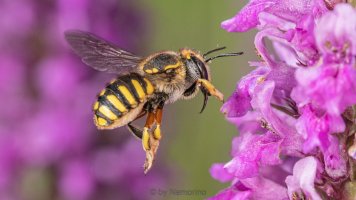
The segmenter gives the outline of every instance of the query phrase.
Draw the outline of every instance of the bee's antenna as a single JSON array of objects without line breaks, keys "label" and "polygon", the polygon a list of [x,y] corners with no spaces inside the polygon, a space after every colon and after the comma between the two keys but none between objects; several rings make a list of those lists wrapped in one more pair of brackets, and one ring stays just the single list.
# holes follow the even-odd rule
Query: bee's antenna
[{"label": "bee's antenna", "polygon": [[242,55],[244,53],[242,52],[239,52],[235,53],[230,53],[222,54],[206,59],[205,62],[207,63],[212,60],[220,57],[236,56]]},{"label": "bee's antenna", "polygon": [[226,48],[225,45],[224,47],[220,47],[215,49],[213,49],[209,51],[204,54],[203,53],[203,57],[205,57],[210,54],[214,52],[222,50]]}]

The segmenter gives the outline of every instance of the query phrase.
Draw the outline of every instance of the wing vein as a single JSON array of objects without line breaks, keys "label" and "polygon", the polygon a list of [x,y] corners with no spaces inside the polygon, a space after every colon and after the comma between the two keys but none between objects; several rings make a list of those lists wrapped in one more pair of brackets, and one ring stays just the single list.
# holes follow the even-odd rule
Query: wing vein
[{"label": "wing vein", "polygon": [[120,74],[124,74],[136,71],[136,66],[144,59],[141,57],[133,54],[120,48],[115,45],[88,32],[81,31],[75,30],[65,31],[65,38],[71,47],[77,55],[81,57],[83,62],[88,65],[97,70],[112,73]]}]

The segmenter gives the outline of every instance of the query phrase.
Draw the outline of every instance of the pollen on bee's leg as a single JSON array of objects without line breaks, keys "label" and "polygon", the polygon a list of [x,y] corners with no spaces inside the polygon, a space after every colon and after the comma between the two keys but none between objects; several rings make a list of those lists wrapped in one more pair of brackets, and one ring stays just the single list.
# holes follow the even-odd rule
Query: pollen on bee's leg
[{"label": "pollen on bee's leg", "polygon": [[150,146],[150,140],[151,136],[150,135],[149,130],[154,123],[154,114],[151,112],[149,112],[147,117],[145,125],[143,131],[142,138],[142,142],[143,148],[145,151],[149,151],[151,147]]},{"label": "pollen on bee's leg", "polygon": [[150,150],[150,136],[148,130],[148,128],[146,127],[144,127],[142,138],[142,142],[143,148],[146,152]]},{"label": "pollen on bee's leg", "polygon": [[153,133],[154,139],[159,140],[160,140],[162,136],[161,134],[161,130],[160,126],[162,121],[163,109],[163,105],[165,104],[161,104],[157,110],[156,109],[155,118],[157,125],[156,123],[156,127]]},{"label": "pollen on bee's leg", "polygon": [[157,125],[154,131],[153,135],[156,140],[160,140],[162,136],[161,133],[160,125]]}]

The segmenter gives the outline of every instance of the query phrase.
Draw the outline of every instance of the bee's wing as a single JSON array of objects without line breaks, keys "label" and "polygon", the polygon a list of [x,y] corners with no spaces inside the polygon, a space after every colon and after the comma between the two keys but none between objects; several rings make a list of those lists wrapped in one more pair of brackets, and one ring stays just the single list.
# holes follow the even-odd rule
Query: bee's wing
[{"label": "bee's wing", "polygon": [[75,30],[65,31],[65,38],[75,52],[77,54],[81,57],[83,62],[88,65],[97,70],[112,73],[122,74],[130,72],[135,71],[136,66],[142,61],[142,57],[137,56],[120,48],[115,45],[108,42],[90,33],[82,31]]}]

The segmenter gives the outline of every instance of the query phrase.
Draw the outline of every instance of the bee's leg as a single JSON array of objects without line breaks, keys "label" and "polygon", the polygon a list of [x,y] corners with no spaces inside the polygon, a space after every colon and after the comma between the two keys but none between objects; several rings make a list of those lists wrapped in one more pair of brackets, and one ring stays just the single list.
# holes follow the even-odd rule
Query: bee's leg
[{"label": "bee's leg", "polygon": [[150,169],[152,167],[159,144],[159,140],[155,139],[155,138],[154,134],[148,132],[148,131],[154,123],[155,121],[155,115],[157,115],[153,112],[149,112],[147,118],[145,128],[144,126],[142,141],[143,147],[146,153],[146,159],[144,165],[144,173],[146,174]]},{"label": "bee's leg", "polygon": [[[148,111],[148,115],[145,127],[143,132],[143,136],[142,140],[144,145],[145,135],[148,135],[148,139],[149,149],[144,151],[146,151],[146,159],[144,165],[144,173],[148,172],[152,166],[154,160],[160,143],[161,136],[161,132],[160,127],[162,119],[162,112],[164,104],[168,97],[167,95],[162,93],[163,94],[156,94],[157,98],[149,104],[148,105],[147,109]],[[155,122],[156,126],[154,132],[149,134],[148,131]],[[146,132],[144,131],[147,130]]]},{"label": "bee's leg", "polygon": [[164,102],[161,102],[157,108],[156,111],[155,115],[156,123],[156,127],[154,131],[154,134],[153,135],[156,140],[160,140],[162,136],[161,133],[161,129],[160,129],[162,118]]},{"label": "bee's leg", "polygon": [[132,124],[132,122],[142,117],[147,114],[147,111],[145,110],[143,110],[133,121],[127,124],[127,126],[129,130],[133,135],[139,139],[142,139],[143,133],[143,131],[141,129],[136,126]]},{"label": "bee's leg", "polygon": [[199,85],[200,85],[207,90],[210,95],[214,96],[221,101],[224,101],[223,94],[212,85],[208,80],[204,79],[198,79],[197,81]]},{"label": "bee's leg", "polygon": [[141,139],[142,139],[143,133],[143,131],[141,129],[134,125],[130,122],[129,124],[128,122],[128,126],[127,124],[129,130],[136,138]]},{"label": "bee's leg", "polygon": [[162,96],[162,97],[159,102],[157,107],[156,107],[154,116],[155,118],[156,126],[154,131],[153,134],[150,134],[149,145],[150,143],[150,150],[148,151],[146,151],[146,160],[144,166],[144,172],[147,173],[148,171],[152,166],[154,160],[160,143],[161,135],[161,130],[160,128],[162,119],[163,107],[164,106],[166,97]]},{"label": "bee's leg", "polygon": [[148,116],[147,116],[145,125],[143,129],[142,139],[142,143],[143,147],[146,152],[150,150],[150,136],[149,132],[148,132],[150,128],[151,128],[155,121],[155,114],[152,112],[148,112]]}]

